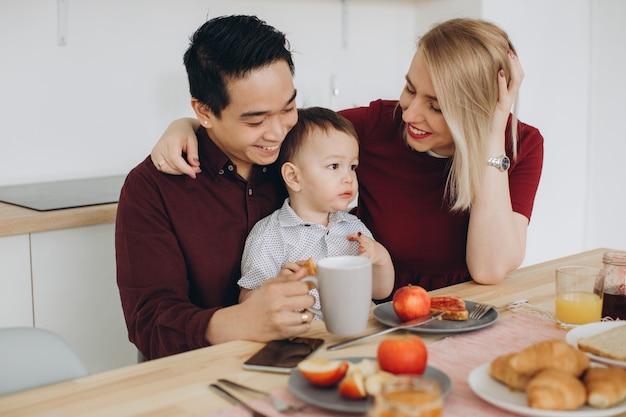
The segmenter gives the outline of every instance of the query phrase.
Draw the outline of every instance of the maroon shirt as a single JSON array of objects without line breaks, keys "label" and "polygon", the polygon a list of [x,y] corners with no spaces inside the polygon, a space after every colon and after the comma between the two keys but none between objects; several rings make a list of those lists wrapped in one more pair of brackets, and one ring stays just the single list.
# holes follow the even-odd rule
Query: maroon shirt
[{"label": "maroon shirt", "polygon": [[[374,237],[388,249],[393,260],[396,274],[395,289],[411,283],[430,290],[466,281],[471,279],[466,263],[466,247],[469,213],[452,213],[444,200],[444,190],[449,169],[448,160],[409,150],[404,139],[404,127],[398,102],[378,100],[365,107],[340,111],[354,125],[360,141],[359,165],[357,171],[359,182],[359,198],[357,214],[370,229]],[[530,219],[542,168],[543,154],[543,138],[537,129],[518,122],[518,153],[516,161],[512,158],[510,134],[507,133],[507,153],[511,159],[511,166],[508,172],[512,209]]]},{"label": "maroon shirt", "polygon": [[283,183],[274,166],[265,167],[253,166],[248,182],[236,174],[236,168],[208,137],[204,128],[198,131],[200,159],[202,163],[202,171],[195,180],[183,175],[177,176],[163,175],[153,165],[149,157],[129,173],[122,190],[117,211],[116,230],[117,279],[130,339],[148,360],[209,345],[204,337],[210,318],[217,309],[234,304],[238,301],[239,289],[236,283],[240,276],[240,263],[246,237],[249,231],[256,222],[280,207],[286,195]]}]

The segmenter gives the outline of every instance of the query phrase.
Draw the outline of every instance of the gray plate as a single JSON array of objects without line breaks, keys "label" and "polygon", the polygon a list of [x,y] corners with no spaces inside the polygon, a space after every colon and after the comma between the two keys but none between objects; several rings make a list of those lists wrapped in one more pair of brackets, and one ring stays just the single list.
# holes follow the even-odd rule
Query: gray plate
[{"label": "gray plate", "polygon": [[[495,309],[491,309],[485,316],[478,320],[469,319],[464,321],[446,320],[435,320],[425,325],[414,328],[408,328],[404,330],[416,333],[456,333],[472,331],[492,325],[498,319],[499,315]],[[376,307],[373,312],[374,317],[381,323],[391,327],[399,324],[402,322],[394,312],[392,302],[387,302]],[[477,303],[470,301],[465,301],[467,310],[471,311]]]},{"label": "gray plate", "polygon": [[[304,378],[300,372],[296,370],[290,376],[288,382],[288,386],[292,393],[302,401],[308,404],[314,405],[323,409],[349,413],[365,413],[373,406],[373,398],[369,396],[361,400],[353,400],[344,398],[338,393],[337,386],[322,388],[313,385]],[[433,367],[427,366],[424,376],[430,377],[436,380],[440,385],[444,398],[448,395],[452,387],[452,383],[449,377],[441,371]],[[346,360],[356,364],[365,358],[359,357],[354,357],[352,358],[339,358],[342,360]],[[374,358],[366,358],[372,360],[377,360]]]}]

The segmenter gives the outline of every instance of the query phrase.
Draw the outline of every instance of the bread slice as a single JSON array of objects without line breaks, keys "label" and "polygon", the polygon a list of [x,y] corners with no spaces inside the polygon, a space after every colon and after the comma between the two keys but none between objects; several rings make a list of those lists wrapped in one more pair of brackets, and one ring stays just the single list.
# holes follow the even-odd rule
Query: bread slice
[{"label": "bread slice", "polygon": [[308,258],[304,265],[307,271],[307,275],[312,276],[316,276],[317,274],[317,268],[314,260],[312,257]]},{"label": "bread slice", "polygon": [[460,297],[454,296],[433,296],[431,299],[431,313],[435,313],[444,312],[443,319],[460,321],[469,319],[469,314],[464,301]]},{"label": "bread slice", "polygon": [[579,349],[602,357],[617,360],[626,361],[626,325],[620,325],[595,335],[579,339],[577,344]]}]

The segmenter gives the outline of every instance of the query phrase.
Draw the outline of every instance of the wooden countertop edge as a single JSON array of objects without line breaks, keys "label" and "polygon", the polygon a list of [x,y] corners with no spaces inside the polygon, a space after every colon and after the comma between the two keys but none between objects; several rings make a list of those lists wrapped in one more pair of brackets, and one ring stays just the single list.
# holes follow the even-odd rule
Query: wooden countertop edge
[{"label": "wooden countertop edge", "polygon": [[48,211],[42,212],[4,203],[0,203],[0,237],[7,236],[33,233],[111,223],[115,222],[117,207],[117,203]]}]

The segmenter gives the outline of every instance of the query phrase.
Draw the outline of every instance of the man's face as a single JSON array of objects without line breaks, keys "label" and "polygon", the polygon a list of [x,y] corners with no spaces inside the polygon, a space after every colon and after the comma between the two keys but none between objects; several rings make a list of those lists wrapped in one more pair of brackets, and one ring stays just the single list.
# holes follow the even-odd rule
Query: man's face
[{"label": "man's face", "polygon": [[267,165],[276,161],[282,143],[287,133],[297,123],[297,115],[295,98],[296,94],[291,73],[288,64],[283,61],[278,61],[268,66],[253,71],[245,77],[228,82],[227,87],[231,103],[222,111],[220,119],[209,113],[208,123],[201,122],[208,131],[209,135],[221,150],[232,160],[241,176],[247,178],[252,164]]}]

